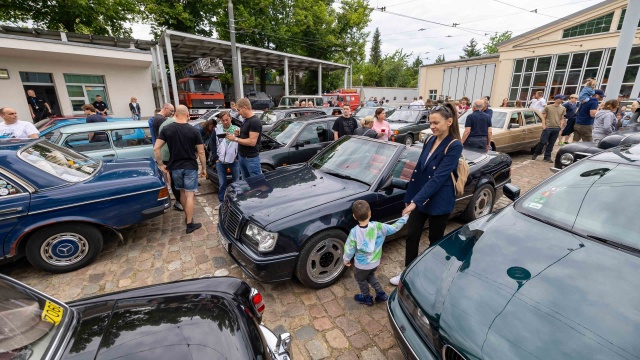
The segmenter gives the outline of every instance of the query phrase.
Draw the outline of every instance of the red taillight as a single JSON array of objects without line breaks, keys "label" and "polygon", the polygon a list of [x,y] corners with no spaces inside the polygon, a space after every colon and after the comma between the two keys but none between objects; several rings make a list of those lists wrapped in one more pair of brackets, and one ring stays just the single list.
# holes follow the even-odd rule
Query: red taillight
[{"label": "red taillight", "polygon": [[261,316],[264,311],[265,309],[265,304],[264,304],[262,296],[257,290],[253,289],[251,298],[254,306],[256,310]]}]

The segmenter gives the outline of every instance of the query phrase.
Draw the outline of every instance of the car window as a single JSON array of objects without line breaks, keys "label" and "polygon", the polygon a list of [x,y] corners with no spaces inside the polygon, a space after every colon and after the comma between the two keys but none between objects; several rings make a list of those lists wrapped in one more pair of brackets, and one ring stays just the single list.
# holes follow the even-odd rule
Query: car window
[{"label": "car window", "polygon": [[19,194],[22,192],[16,186],[5,178],[1,176],[0,177],[0,199],[13,195]]},{"label": "car window", "polygon": [[412,147],[406,149],[398,160],[393,169],[392,172],[394,178],[398,178],[404,180],[409,181],[419,159],[421,152],[418,148]]},{"label": "car window", "polygon": [[[637,199],[629,194],[637,194],[640,190],[640,168],[636,166],[597,161],[583,160],[573,165],[530,192],[518,202],[516,209],[521,212],[581,233],[612,241],[640,249],[640,222],[630,220],[625,214],[634,213],[637,209]],[[625,150],[618,150],[623,157]]]},{"label": "car window", "polygon": [[50,142],[57,143],[60,138],[61,134],[61,132],[59,128],[48,132],[42,136],[44,138],[50,141]]},{"label": "car window", "polygon": [[81,133],[69,134],[64,140],[62,146],[73,149],[74,150],[80,152],[103,150],[111,149],[111,145],[105,132],[83,132]]},{"label": "car window", "polygon": [[266,111],[261,115],[260,120],[263,125],[271,124],[275,123],[276,120],[277,122],[277,115],[270,111]]},{"label": "car window", "polygon": [[325,123],[316,123],[312,124],[308,124],[302,131],[298,137],[297,141],[306,144],[313,144],[322,143],[328,141],[327,136],[327,131]]},{"label": "car window", "polygon": [[536,123],[536,116],[534,112],[532,111],[523,111],[523,115],[525,123],[526,126],[535,125]]},{"label": "car window", "polygon": [[33,143],[27,148],[23,150],[19,153],[19,157],[28,163],[42,170],[69,182],[77,182],[82,181],[90,177],[100,166],[100,162],[94,160],[81,154],[59,146],[43,141]]},{"label": "car window", "polygon": [[122,148],[142,146],[148,146],[152,144],[152,140],[149,127],[145,128],[125,129],[113,130],[111,133],[115,148]]},{"label": "car window", "polygon": [[493,128],[503,128],[507,117],[507,112],[498,111],[494,111],[491,119],[492,127]]},{"label": "car window", "polygon": [[518,111],[515,111],[511,113],[510,118],[510,124],[516,124],[521,126],[523,125],[523,121],[522,112]]},{"label": "car window", "polygon": [[292,140],[295,135],[304,124],[303,122],[295,122],[288,120],[283,120],[276,124],[272,130],[269,134],[272,137],[277,141],[282,144],[288,144]]}]

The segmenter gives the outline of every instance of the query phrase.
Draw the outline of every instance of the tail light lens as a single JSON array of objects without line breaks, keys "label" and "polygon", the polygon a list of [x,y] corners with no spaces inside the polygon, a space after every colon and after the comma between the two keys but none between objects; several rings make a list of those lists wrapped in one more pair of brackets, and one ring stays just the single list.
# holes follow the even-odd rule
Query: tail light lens
[{"label": "tail light lens", "polygon": [[168,198],[169,194],[168,189],[166,186],[159,191],[157,199],[159,200],[163,200],[167,198]]},{"label": "tail light lens", "polygon": [[255,308],[259,315],[262,315],[265,309],[265,304],[264,304],[262,295],[255,289],[252,289],[251,298],[253,304]]}]

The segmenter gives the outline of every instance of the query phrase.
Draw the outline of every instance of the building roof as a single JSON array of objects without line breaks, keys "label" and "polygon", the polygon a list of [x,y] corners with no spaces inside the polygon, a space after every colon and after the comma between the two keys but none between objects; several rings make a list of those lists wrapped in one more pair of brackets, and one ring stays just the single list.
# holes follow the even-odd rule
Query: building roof
[{"label": "building roof", "polygon": [[495,58],[495,59],[499,58],[499,54],[497,53],[495,54],[488,54],[470,58],[460,59],[447,61],[439,63],[435,63],[431,64],[423,65],[421,67],[446,65],[450,64],[459,63],[481,60],[491,59]]},{"label": "building roof", "polygon": [[576,17],[587,13],[602,7],[609,5],[618,1],[619,0],[606,0],[601,2],[583,9],[577,12],[569,14],[563,17],[541,26],[532,30],[531,30],[502,42],[497,45],[499,47],[503,46],[532,35],[536,33],[572,19]]}]

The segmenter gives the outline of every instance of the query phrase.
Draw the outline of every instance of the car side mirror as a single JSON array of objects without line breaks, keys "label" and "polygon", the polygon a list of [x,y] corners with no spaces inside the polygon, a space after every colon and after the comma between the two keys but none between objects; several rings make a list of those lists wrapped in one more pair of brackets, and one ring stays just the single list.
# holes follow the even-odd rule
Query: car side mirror
[{"label": "car side mirror", "polygon": [[282,333],[277,337],[277,341],[275,347],[276,355],[288,355],[290,352],[291,338],[291,334],[289,333]]},{"label": "car side mirror", "polygon": [[122,140],[123,136],[119,133],[117,131],[114,136],[114,141],[118,141]]},{"label": "car side mirror", "polygon": [[409,181],[398,178],[393,177],[391,180],[391,187],[396,189],[405,190],[407,189]]},{"label": "car side mirror", "polygon": [[305,143],[301,141],[297,141],[295,144],[296,149],[297,148],[306,146],[305,145]]},{"label": "car side mirror", "polygon": [[520,188],[512,184],[505,184],[503,190],[505,196],[512,201],[514,201],[520,197]]},{"label": "car side mirror", "polygon": [[509,123],[508,128],[509,129],[517,129],[521,126],[519,124],[515,123]]}]

